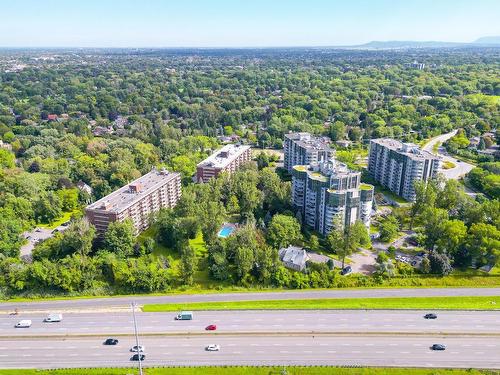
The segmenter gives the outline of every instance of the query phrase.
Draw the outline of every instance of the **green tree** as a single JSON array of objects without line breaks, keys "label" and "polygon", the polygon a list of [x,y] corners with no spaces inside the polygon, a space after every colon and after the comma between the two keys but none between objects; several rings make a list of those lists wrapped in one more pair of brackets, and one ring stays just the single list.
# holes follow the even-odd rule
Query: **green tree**
[{"label": "green tree", "polygon": [[431,182],[427,183],[424,181],[415,181],[414,186],[416,197],[416,201],[412,204],[410,212],[411,221],[410,222],[410,229],[413,229],[413,227],[415,220],[419,215],[423,214],[426,209],[434,207],[436,200],[437,194],[437,190],[435,184]]},{"label": "green tree", "polygon": [[302,238],[299,222],[292,216],[278,214],[273,216],[268,227],[267,238],[269,244],[275,248],[279,249],[295,243]]},{"label": "green tree", "polygon": [[385,218],[381,220],[379,225],[380,239],[385,242],[391,242],[395,238],[396,238],[399,233],[400,226],[398,221],[395,216],[390,215]]},{"label": "green tree", "polygon": [[342,269],[345,265],[345,258],[357,251],[360,246],[370,246],[370,239],[366,228],[360,220],[356,222],[344,230],[337,220],[334,224],[334,228],[327,237],[327,243],[330,249],[342,258]]},{"label": "green tree", "polygon": [[135,230],[131,220],[127,219],[122,222],[114,222],[110,223],[104,235],[103,244],[104,249],[116,254],[120,258],[124,258],[133,255],[133,248],[135,241]]},{"label": "green tree", "polygon": [[193,277],[195,273],[197,267],[197,261],[195,253],[192,247],[188,245],[183,246],[181,251],[180,272],[180,277],[182,281],[185,285],[192,285],[193,281]]}]

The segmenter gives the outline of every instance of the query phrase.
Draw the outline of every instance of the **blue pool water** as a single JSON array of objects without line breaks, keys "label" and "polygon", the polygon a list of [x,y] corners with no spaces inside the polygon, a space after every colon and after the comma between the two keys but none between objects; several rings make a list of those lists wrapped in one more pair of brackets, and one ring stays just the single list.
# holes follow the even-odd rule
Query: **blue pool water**
[{"label": "blue pool water", "polygon": [[218,236],[218,237],[225,238],[229,236],[235,229],[234,227],[226,226],[219,231]]}]

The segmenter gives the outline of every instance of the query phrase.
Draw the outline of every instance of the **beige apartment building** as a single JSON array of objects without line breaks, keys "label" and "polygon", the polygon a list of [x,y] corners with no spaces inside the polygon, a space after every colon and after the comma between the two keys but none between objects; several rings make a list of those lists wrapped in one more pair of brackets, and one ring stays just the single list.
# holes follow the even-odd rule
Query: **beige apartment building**
[{"label": "beige apartment building", "polygon": [[181,178],[179,173],[172,173],[164,169],[160,170],[155,169],[86,207],[85,214],[88,219],[96,228],[99,234],[104,233],[111,222],[120,221],[130,218],[134,225],[137,234],[149,227],[151,214],[158,211],[163,207],[172,208],[176,205],[181,195]]},{"label": "beige apartment building", "polygon": [[217,151],[197,165],[196,181],[200,183],[208,182],[211,178],[216,177],[223,172],[227,172],[230,174],[234,173],[241,165],[251,160],[251,150],[249,146],[234,144],[229,144]]}]

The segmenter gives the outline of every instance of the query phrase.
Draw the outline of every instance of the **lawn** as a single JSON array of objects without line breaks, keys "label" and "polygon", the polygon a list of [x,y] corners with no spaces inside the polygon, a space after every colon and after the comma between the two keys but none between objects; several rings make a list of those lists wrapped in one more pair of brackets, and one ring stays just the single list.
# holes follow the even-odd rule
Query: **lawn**
[{"label": "lawn", "polygon": [[404,198],[400,197],[389,190],[384,188],[379,185],[375,187],[375,193],[381,193],[391,200],[392,200],[402,205],[408,204],[411,202],[406,201]]},{"label": "lawn", "polygon": [[58,227],[64,223],[70,220],[72,216],[77,214],[82,210],[78,209],[68,212],[64,212],[62,216],[56,220],[52,222],[47,224],[41,223],[42,224],[37,224],[38,227],[50,229],[54,229]]},{"label": "lawn", "polygon": [[[342,368],[330,366],[312,366],[308,367],[296,366],[255,367],[245,366],[222,366],[218,367],[175,367],[171,368],[167,367],[145,368],[144,375],[284,375],[282,374],[291,375],[489,375],[498,374],[498,372],[486,370],[462,369],[432,369],[410,368]],[[83,374],[90,375],[124,375],[138,372],[128,368],[111,368],[107,369],[99,368],[86,368],[84,369],[38,370],[31,369],[13,370],[0,370],[0,375],[79,375]]]},{"label": "lawn", "polygon": [[250,301],[222,302],[206,302],[174,304],[148,304],[144,305],[143,310],[147,312],[175,311],[186,310],[230,310],[275,309],[371,309],[449,309],[472,310],[493,310],[500,309],[500,296],[482,297],[414,297],[396,298],[392,297],[388,298],[341,298],[319,299],[291,300],[272,300]]},{"label": "lawn", "polygon": [[453,162],[449,161],[444,161],[442,165],[442,168],[445,170],[455,168],[456,166]]}]

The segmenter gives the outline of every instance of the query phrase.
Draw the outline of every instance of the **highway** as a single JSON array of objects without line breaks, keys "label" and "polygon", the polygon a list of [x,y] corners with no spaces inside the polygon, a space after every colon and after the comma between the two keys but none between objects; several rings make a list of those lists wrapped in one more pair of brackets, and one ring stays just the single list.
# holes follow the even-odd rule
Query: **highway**
[{"label": "highway", "polygon": [[[146,347],[146,366],[159,365],[334,365],[438,367],[487,368],[500,368],[500,343],[497,337],[471,337],[405,336],[401,337],[381,336],[331,335],[307,335],[283,337],[256,335],[242,337],[235,335],[219,337],[142,337],[140,343]],[[133,336],[122,338],[117,346],[103,346],[101,338],[82,338],[39,340],[34,339],[18,340],[0,340],[0,363],[3,368],[34,368],[122,366],[137,365],[130,361],[131,354],[129,348],[135,344]],[[221,345],[221,352],[208,352],[204,350],[205,346],[212,343]],[[432,351],[428,347],[435,343],[441,343],[447,345],[446,351]]]},{"label": "highway", "polygon": [[[242,333],[269,333],[273,334],[294,333],[309,333],[313,332],[334,334],[341,333],[386,333],[439,334],[443,332],[450,334],[500,334],[500,311],[437,311],[438,319],[429,320],[422,318],[427,311],[389,310],[385,311],[369,310],[287,310],[279,311],[272,310],[268,311],[206,311],[194,312],[194,319],[190,321],[174,321],[175,313],[136,313],[140,334],[208,334],[204,328],[212,323],[217,325],[217,334]],[[53,323],[43,323],[44,314],[22,314],[18,316],[0,315],[0,338],[13,337],[64,335],[125,335],[133,333],[132,312],[114,312],[112,313],[94,313],[64,314],[63,322]],[[32,319],[32,327],[27,329],[13,328],[20,319]]]},{"label": "highway", "polygon": [[132,301],[141,304],[202,302],[217,301],[273,300],[332,298],[360,298],[393,297],[431,297],[454,296],[500,296],[500,288],[396,288],[392,289],[384,288],[382,289],[340,289],[274,292],[232,293],[192,294],[177,294],[157,296],[146,296],[142,295],[136,296],[58,300],[51,300],[28,302],[4,302],[0,304],[0,313],[12,311],[17,308],[21,311],[57,311],[124,308],[128,307]]}]

